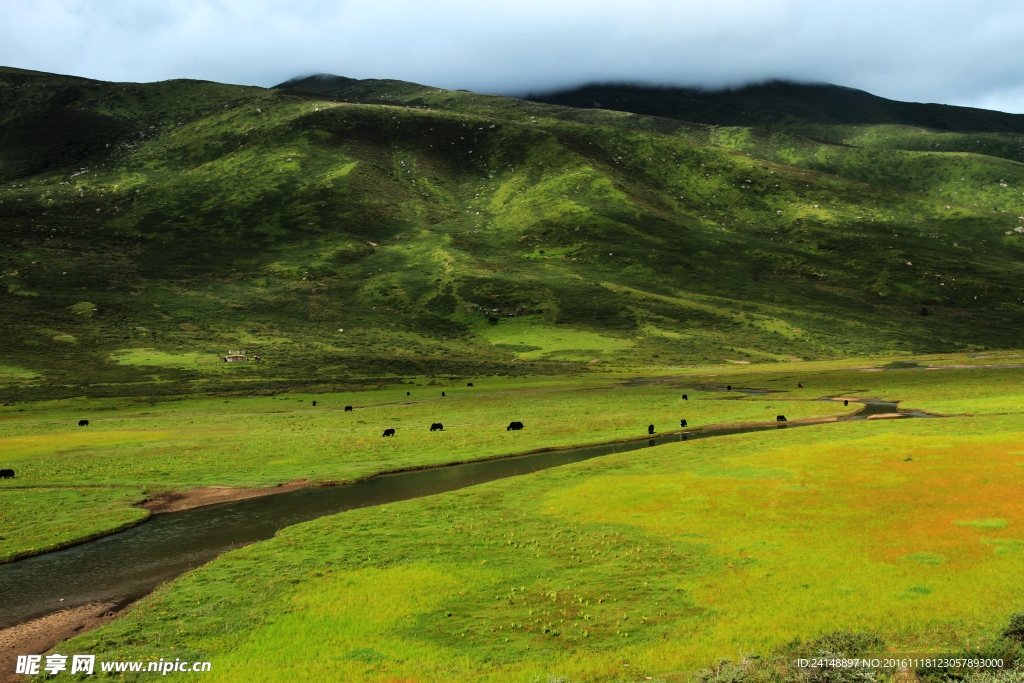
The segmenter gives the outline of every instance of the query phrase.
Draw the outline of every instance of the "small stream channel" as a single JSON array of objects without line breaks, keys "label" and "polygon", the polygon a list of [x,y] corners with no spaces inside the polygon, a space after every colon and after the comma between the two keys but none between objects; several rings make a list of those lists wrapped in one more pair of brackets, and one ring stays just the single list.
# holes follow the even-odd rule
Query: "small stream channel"
[{"label": "small stream channel", "polygon": [[[272,537],[282,528],[339,512],[422,497],[598,457],[682,441],[804,426],[786,423],[769,426],[703,429],[614,444],[581,447],[379,476],[350,485],[331,487],[311,487],[269,496],[206,506],[179,512],[156,515],[136,527],[69,548],[0,565],[0,628],[5,628],[64,609],[94,602],[128,603],[152,591],[156,586],[233,549]],[[874,415],[897,413],[897,404],[864,400],[862,409],[854,415],[838,421],[862,420]],[[901,417],[929,417],[924,412],[901,412]]]}]

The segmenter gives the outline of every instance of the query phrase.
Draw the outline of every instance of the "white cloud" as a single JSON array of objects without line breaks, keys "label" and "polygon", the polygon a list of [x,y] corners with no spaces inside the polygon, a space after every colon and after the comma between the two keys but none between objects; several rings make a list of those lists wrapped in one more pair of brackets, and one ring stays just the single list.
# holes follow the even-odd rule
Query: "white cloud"
[{"label": "white cloud", "polygon": [[1024,77],[1017,67],[1024,55],[1024,5],[1006,0],[941,2],[874,0],[700,0],[611,2],[607,0],[517,0],[430,2],[404,0],[344,1],[197,0],[174,2],[143,0],[8,0],[0,6],[0,64],[104,79],[144,81],[186,77],[268,86],[298,74],[329,72],[358,78],[385,77],[488,92],[521,93],[596,81],[622,80],[716,87],[774,77],[839,83],[894,99],[992,106],[1024,112]]}]

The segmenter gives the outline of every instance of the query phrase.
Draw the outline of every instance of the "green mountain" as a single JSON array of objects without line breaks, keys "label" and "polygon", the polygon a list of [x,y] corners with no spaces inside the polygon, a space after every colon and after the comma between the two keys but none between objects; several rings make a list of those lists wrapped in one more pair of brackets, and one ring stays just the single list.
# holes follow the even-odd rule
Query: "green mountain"
[{"label": "green mountain", "polygon": [[[951,132],[893,123],[862,125],[803,122],[810,132],[700,123],[593,108],[576,108],[391,81],[318,76],[267,89],[183,80],[147,84],[113,83],[5,68],[0,69],[0,297],[0,378],[6,396],[198,390],[258,391],[300,382],[352,383],[402,375],[564,372],[607,364],[693,364],[1016,346],[1022,321],[1024,232],[1022,145],[1017,132]],[[263,356],[265,362],[224,365],[216,357],[236,348]],[[990,122],[1015,118],[985,111]]]}]

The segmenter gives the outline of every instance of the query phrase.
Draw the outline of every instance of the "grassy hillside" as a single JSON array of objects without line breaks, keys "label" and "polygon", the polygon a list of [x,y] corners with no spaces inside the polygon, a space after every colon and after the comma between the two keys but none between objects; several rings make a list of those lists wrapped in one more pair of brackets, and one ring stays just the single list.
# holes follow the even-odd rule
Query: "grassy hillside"
[{"label": "grassy hillside", "polygon": [[[934,185],[943,181],[972,183],[984,206],[995,198],[993,188],[1012,188],[1020,167],[1016,164],[998,164],[987,157],[997,157],[1015,162],[1024,161],[1024,115],[934,104],[897,102],[841,86],[770,82],[732,90],[716,91],[619,85],[595,85],[531,98],[543,102],[583,108],[600,106],[619,111],[705,123],[713,132],[709,142],[735,147],[738,139],[747,139],[738,147],[782,162],[894,188],[940,196],[942,190]],[[793,148],[815,149],[811,155],[792,154]],[[881,150],[926,153],[905,155]],[[964,200],[949,191],[946,198]],[[924,158],[944,152],[940,159]]]},{"label": "grassy hillside", "polygon": [[[681,364],[1016,347],[1023,287],[1018,161],[979,153],[869,149],[750,129],[728,129],[603,110],[582,110],[399,82],[319,78],[271,90],[194,81],[123,85],[4,68],[0,72],[0,188],[3,392],[8,401],[72,394],[113,395],[126,392],[263,391],[310,382],[342,389],[408,374],[482,375],[572,371],[601,364]],[[216,355],[242,348],[266,360],[226,367]]]}]

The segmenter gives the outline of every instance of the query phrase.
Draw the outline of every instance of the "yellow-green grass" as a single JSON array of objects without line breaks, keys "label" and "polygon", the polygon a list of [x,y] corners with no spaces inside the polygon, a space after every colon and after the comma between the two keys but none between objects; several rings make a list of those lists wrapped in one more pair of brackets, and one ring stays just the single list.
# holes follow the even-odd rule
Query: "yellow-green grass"
[{"label": "yellow-green grass", "polygon": [[[874,399],[899,402],[901,409],[930,411],[935,414],[992,414],[1024,412],[1024,368],[1012,367],[1024,363],[1024,356],[1018,351],[990,353],[975,358],[967,354],[906,355],[843,359],[834,361],[806,361],[767,365],[754,364],[680,370],[665,367],[663,375],[675,374],[710,384],[765,388],[785,392],[786,399],[805,399],[831,397]],[[894,362],[917,362],[920,367],[915,369],[882,369]]]},{"label": "yellow-green grass", "polygon": [[[482,327],[478,332],[488,341],[512,352],[520,359],[537,359],[541,358],[583,360],[599,359],[604,354],[627,349],[633,346],[633,341],[626,338],[618,338],[578,329],[549,327],[527,319]],[[517,351],[517,347],[522,347],[523,351]]]},{"label": "yellow-green grass", "polygon": [[149,518],[149,511],[131,506],[144,498],[145,494],[137,488],[91,487],[56,487],[0,488],[0,563],[53,550],[134,525]]},{"label": "yellow-green grass", "polygon": [[[294,480],[351,482],[384,471],[473,460],[555,447],[566,447],[645,437],[650,423],[660,432],[678,430],[679,419],[687,419],[688,428],[728,424],[771,423],[779,413],[791,420],[824,418],[856,412],[860,406],[813,400],[824,396],[885,399],[941,414],[999,414],[1024,412],[1023,369],[859,372],[846,370],[827,371],[829,365],[819,362],[776,366],[766,373],[764,366],[678,371],[651,369],[627,376],[611,374],[575,377],[477,380],[471,389],[461,382],[411,383],[386,389],[346,393],[185,399],[160,402],[86,398],[0,407],[0,467],[15,468],[17,479],[0,481],[0,488],[86,485],[184,490],[199,486],[268,486]],[[720,390],[724,386],[772,388],[784,392],[754,398]],[[525,422],[526,430],[508,433],[505,428],[512,419]],[[45,505],[34,509],[40,525],[48,525]],[[82,523],[81,535],[94,535],[94,523]],[[443,422],[445,432],[429,432],[432,422]],[[396,428],[396,438],[381,438],[385,428]],[[109,528],[117,529],[124,521],[112,515]],[[649,381],[634,383],[625,380],[646,375]],[[76,426],[82,417],[91,421],[88,427]],[[845,368],[849,360],[831,366]]]},{"label": "yellow-green grass", "polygon": [[[940,415],[966,414],[970,415],[1024,413],[1024,368],[976,368],[873,370],[894,359],[884,359],[858,363],[863,370],[851,369],[849,362],[791,364],[783,371],[766,372],[756,366],[746,370],[726,371],[706,379],[719,383],[784,390],[787,398],[802,399],[822,397],[864,398],[898,402],[900,408],[921,410]],[[920,365],[942,367],[943,362],[921,358]],[[947,364],[961,365],[963,358],[947,358]],[[830,366],[843,369],[830,370]],[[894,360],[914,360],[902,358]]]},{"label": "yellow-green grass", "polygon": [[38,374],[30,370],[23,368],[14,366],[0,365],[0,385],[27,382],[38,378]]},{"label": "yellow-green grass", "polygon": [[201,353],[197,352],[189,353],[171,353],[148,348],[140,348],[138,349],[125,349],[112,354],[113,360],[117,363],[123,365],[165,367],[207,370],[232,370],[235,364],[222,362],[217,353]]},{"label": "yellow-green grass", "polygon": [[[122,399],[78,399],[0,407],[0,467],[15,469],[16,479],[0,481],[0,492],[9,487],[102,486],[147,488],[152,491],[203,486],[266,486],[298,479],[350,482],[384,471],[457,462],[538,450],[645,437],[650,423],[660,432],[677,430],[681,418],[692,428],[727,423],[770,422],[783,409],[789,419],[828,417],[856,411],[834,403],[756,399],[714,400],[726,393],[651,383],[629,386],[621,375],[573,378],[477,380],[471,389],[463,383],[412,383],[393,388],[352,393],[185,399],[161,402],[132,402]],[[48,506],[35,507],[33,524],[50,525]],[[95,522],[83,516],[81,536],[95,535]],[[520,432],[505,431],[510,420],[523,421],[528,427]],[[125,512],[110,517],[110,530],[121,527]],[[381,438],[385,428],[396,428],[396,438]],[[434,421],[445,425],[444,432],[428,431]],[[89,419],[88,427],[78,427],[78,419]],[[692,397],[682,402],[683,391]],[[138,501],[123,499],[126,506]]]},{"label": "yellow-green grass", "polygon": [[695,670],[739,651],[767,653],[790,641],[837,629],[880,631],[896,651],[933,651],[992,634],[1024,603],[1024,434],[1016,417],[843,423],[677,444],[612,456],[428,498],[345,513],[289,528],[272,540],[234,551],[158,590],[121,621],[62,645],[65,650],[128,659],[172,656],[211,660],[219,680],[520,681],[555,675],[578,681],[686,680]]},{"label": "yellow-green grass", "polygon": [[946,356],[939,356],[934,363],[929,362],[928,364],[940,366],[947,365],[966,365],[970,366],[981,365],[1007,365],[1024,364],[1024,355],[1018,351],[1012,352],[1004,352],[986,353],[968,356],[958,355],[952,357]]},{"label": "yellow-green grass", "polygon": [[[514,380],[479,379],[472,388],[451,382],[342,394],[291,394],[274,397],[206,398],[130,405],[111,399],[59,401],[28,407],[6,407],[0,414],[0,443],[4,464],[17,468],[19,485],[162,483],[166,486],[271,484],[296,478],[351,481],[384,470],[452,462],[534,450],[645,437],[650,423],[660,432],[676,430],[680,419],[687,419],[691,428],[725,423],[772,422],[779,411],[794,419],[826,417],[852,413],[857,408],[816,401],[789,401],[784,397],[720,400],[729,393],[695,391],[692,379],[629,385],[625,377],[585,377]],[[523,421],[528,427],[520,433],[505,431],[510,420]],[[396,428],[396,438],[381,439],[385,428]],[[445,432],[429,432],[432,422],[443,422]],[[89,427],[76,426],[79,418],[90,419]],[[691,400],[681,401],[681,393],[689,393]]]}]

